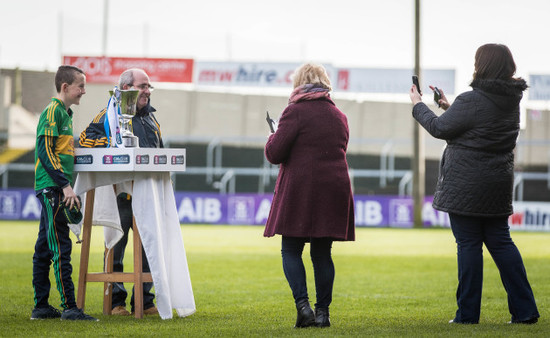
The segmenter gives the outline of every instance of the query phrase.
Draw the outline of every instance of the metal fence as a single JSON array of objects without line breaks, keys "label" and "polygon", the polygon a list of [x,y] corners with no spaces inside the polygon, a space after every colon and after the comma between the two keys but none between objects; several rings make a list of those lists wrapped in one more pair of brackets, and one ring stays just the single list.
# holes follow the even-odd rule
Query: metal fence
[{"label": "metal fence", "polygon": [[[206,144],[206,165],[202,167],[187,166],[185,173],[172,173],[172,179],[175,185],[179,176],[188,174],[197,175],[203,175],[207,184],[217,190],[222,194],[228,194],[235,193],[237,177],[249,176],[258,178],[258,193],[265,193],[267,188],[273,183],[278,173],[278,166],[272,165],[263,157],[263,164],[259,167],[236,167],[224,166],[222,159],[224,146],[232,145],[264,148],[266,137],[167,137],[164,146],[192,144]],[[412,170],[399,170],[395,168],[395,145],[410,144],[410,140],[351,139],[349,144],[358,143],[380,144],[380,148],[378,169],[350,169],[349,173],[353,189],[356,185],[356,178],[373,178],[378,180],[379,187],[384,188],[391,182],[399,180],[397,184],[399,196],[410,196],[412,192]],[[550,190],[550,162],[545,172],[527,172],[519,171],[515,173],[514,188],[514,201],[524,201],[524,189],[526,181],[546,181],[546,189]],[[34,163],[10,163],[0,165],[1,184],[3,189],[9,188],[9,172],[34,172]],[[518,144],[518,153],[523,147],[536,146],[544,146],[550,148],[550,142],[520,142]]]}]

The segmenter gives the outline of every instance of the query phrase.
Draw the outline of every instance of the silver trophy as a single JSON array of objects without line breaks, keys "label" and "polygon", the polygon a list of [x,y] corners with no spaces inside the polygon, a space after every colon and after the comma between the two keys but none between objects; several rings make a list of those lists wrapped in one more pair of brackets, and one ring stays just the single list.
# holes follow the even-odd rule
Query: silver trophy
[{"label": "silver trophy", "polygon": [[130,128],[130,122],[132,118],[136,115],[137,109],[136,105],[139,92],[139,90],[119,90],[115,87],[115,98],[117,103],[120,108],[121,115],[120,119],[122,140],[125,147],[139,147],[139,141],[138,137],[133,134]]}]

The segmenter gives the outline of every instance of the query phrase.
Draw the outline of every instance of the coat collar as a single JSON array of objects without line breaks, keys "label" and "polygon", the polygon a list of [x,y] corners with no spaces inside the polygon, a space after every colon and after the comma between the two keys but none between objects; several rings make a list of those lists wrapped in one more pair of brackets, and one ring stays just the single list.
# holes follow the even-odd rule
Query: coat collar
[{"label": "coat collar", "polygon": [[520,95],[528,88],[528,86],[525,80],[521,78],[514,78],[509,80],[495,79],[474,79],[470,85],[472,88],[476,88],[492,94],[503,95],[511,95],[515,96]]}]

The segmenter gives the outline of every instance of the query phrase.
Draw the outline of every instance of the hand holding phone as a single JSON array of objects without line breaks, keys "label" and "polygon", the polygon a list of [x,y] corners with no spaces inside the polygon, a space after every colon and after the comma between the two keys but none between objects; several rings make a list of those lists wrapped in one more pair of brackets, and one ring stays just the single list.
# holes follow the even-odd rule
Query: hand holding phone
[{"label": "hand holding phone", "polygon": [[434,100],[438,105],[438,107],[444,110],[447,110],[450,106],[450,104],[447,99],[445,95],[444,91],[434,86],[429,86],[434,92]]},{"label": "hand holding phone", "polygon": [[277,122],[270,118],[269,114],[266,110],[266,120],[269,126],[271,133],[275,133],[275,132],[277,128]]},{"label": "hand holding phone", "polygon": [[442,97],[441,93],[437,87],[433,87],[434,97],[434,102],[438,105],[436,106],[441,107],[439,101]]},{"label": "hand holding phone", "polygon": [[413,75],[412,77],[412,81],[414,85],[415,85],[417,90],[420,95],[422,95],[422,93],[419,83],[418,77],[417,75]]}]

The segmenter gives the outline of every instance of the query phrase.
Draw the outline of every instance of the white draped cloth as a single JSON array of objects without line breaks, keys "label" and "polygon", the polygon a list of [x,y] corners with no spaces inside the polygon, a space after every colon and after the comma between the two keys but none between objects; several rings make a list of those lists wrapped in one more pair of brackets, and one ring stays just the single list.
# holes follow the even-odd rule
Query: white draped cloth
[{"label": "white draped cloth", "polygon": [[75,193],[83,198],[86,192],[92,189],[96,188],[92,224],[104,226],[105,242],[106,248],[112,248],[122,236],[122,231],[116,201],[116,193],[125,192],[132,194],[132,206],[135,219],[150,268],[156,295],[159,314],[162,319],[172,319],[174,308],[180,318],[193,314],[196,310],[185,250],[172,186],[169,172],[80,172],[75,183]]}]

